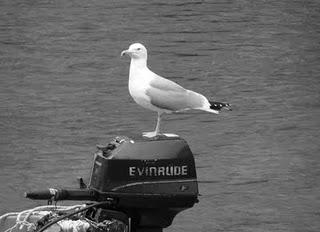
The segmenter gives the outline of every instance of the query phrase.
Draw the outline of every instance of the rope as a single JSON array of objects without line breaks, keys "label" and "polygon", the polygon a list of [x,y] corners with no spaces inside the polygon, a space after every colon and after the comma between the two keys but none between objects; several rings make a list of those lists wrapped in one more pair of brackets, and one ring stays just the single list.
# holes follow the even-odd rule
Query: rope
[{"label": "rope", "polygon": [[91,208],[102,205],[106,204],[110,204],[110,201],[104,201],[106,202],[101,202],[95,203],[91,205],[85,207],[73,212],[66,215],[60,217],[50,222],[41,228],[37,231],[35,232],[42,232],[44,231],[51,226],[56,223],[64,219],[79,213]]},{"label": "rope", "polygon": [[1,216],[0,217],[0,223],[10,216],[17,216],[15,225],[14,225],[3,232],[13,232],[14,229],[19,227],[20,231],[25,225],[27,227],[27,231],[34,231],[36,228],[35,223],[28,222],[29,217],[34,214],[38,213],[39,214],[46,212],[47,213],[43,215],[46,215],[50,213],[49,211],[68,211],[73,210],[80,209],[84,207],[85,209],[85,205],[64,206],[55,206],[49,205],[45,206],[41,206],[31,209],[25,210],[21,212],[14,212],[5,214]]}]

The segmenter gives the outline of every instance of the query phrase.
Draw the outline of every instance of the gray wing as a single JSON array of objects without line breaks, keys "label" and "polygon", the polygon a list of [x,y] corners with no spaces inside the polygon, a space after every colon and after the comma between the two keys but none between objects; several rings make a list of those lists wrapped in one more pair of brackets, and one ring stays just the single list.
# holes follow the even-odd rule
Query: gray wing
[{"label": "gray wing", "polygon": [[155,78],[150,82],[150,86],[155,88],[160,89],[167,91],[171,91],[180,92],[186,91],[187,90],[178,84],[170,80],[164,78],[154,73],[153,73]]},{"label": "gray wing", "polygon": [[179,85],[172,81],[166,79],[156,75],[156,78],[150,82],[150,88],[146,89],[146,93],[150,98],[151,104],[152,104],[160,108],[172,111],[179,111],[189,109],[200,108],[204,105],[205,97],[200,94],[194,92],[189,90],[185,89]]}]

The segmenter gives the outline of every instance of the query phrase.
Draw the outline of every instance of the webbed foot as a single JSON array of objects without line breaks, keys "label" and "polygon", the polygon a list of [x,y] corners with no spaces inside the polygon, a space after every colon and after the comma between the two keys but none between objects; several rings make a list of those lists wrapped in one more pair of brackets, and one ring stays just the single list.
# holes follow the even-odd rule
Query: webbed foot
[{"label": "webbed foot", "polygon": [[155,132],[157,131],[152,131],[154,132],[144,132],[142,133],[143,137],[152,138],[153,137],[155,137],[162,134]]}]

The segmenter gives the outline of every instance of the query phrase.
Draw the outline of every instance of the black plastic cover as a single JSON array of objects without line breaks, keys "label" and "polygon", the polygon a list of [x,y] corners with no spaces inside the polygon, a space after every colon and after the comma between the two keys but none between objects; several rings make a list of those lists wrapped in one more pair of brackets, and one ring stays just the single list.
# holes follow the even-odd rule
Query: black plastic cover
[{"label": "black plastic cover", "polygon": [[198,196],[198,188],[196,178],[196,170],[193,155],[186,141],[179,137],[173,138],[162,137],[155,140],[144,139],[134,140],[127,138],[119,139],[115,147],[107,154],[99,150],[95,155],[89,188],[98,191],[99,193],[112,192],[152,195],[160,195],[164,196],[169,195]]}]

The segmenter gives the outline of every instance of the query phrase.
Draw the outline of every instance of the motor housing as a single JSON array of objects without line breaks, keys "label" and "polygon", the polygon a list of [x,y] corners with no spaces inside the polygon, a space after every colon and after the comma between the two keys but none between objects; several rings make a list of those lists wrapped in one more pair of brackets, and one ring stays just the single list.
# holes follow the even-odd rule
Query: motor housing
[{"label": "motor housing", "polygon": [[173,219],[176,214],[185,209],[192,207],[198,200],[198,188],[194,158],[192,153],[186,141],[178,137],[171,138],[164,136],[159,136],[155,139],[147,139],[143,138],[133,139],[126,137],[118,137],[113,140],[106,146],[98,146],[98,151],[94,154],[94,158],[90,182],[88,188],[96,192],[99,200],[104,200],[111,195],[117,199],[117,207],[126,212],[134,218],[139,227],[158,227],[163,228],[171,225]]},{"label": "motor housing", "polygon": [[[178,137],[158,136],[152,139],[142,138],[130,138],[122,136],[115,138],[105,146],[97,145],[98,150],[94,153],[94,157],[89,184],[85,184],[82,178],[79,179],[80,189],[63,189],[49,188],[45,190],[26,192],[25,197],[37,200],[48,200],[49,204],[54,201],[69,200],[92,201],[97,203],[89,203],[88,207],[92,207],[92,211],[87,211],[85,217],[89,220],[94,219],[98,224],[108,218],[106,215],[123,222],[129,226],[131,232],[161,232],[163,228],[168,227],[172,222],[176,214],[184,210],[193,206],[198,200],[198,187],[194,157],[186,141]],[[124,220],[118,215],[126,215],[129,221]]]}]

